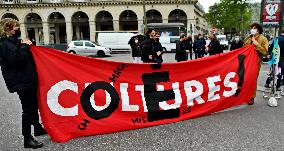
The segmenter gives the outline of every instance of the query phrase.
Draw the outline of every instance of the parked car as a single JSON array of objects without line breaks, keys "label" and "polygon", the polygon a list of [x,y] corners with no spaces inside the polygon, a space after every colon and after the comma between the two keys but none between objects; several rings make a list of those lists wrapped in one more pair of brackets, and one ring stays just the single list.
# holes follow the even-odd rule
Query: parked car
[{"label": "parked car", "polygon": [[96,55],[100,57],[107,56],[105,55],[110,55],[112,49],[101,46],[98,44],[94,42],[86,40],[77,40],[75,41],[70,41],[72,42],[68,45],[67,52],[70,53],[76,54],[84,56]]}]

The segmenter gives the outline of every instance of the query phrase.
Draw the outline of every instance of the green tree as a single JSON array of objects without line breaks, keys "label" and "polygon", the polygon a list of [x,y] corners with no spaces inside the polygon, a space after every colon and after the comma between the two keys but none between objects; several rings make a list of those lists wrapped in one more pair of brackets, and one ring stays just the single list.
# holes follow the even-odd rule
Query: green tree
[{"label": "green tree", "polygon": [[242,31],[246,30],[246,29],[249,24],[251,20],[251,15],[250,6],[249,8],[251,1],[249,0],[221,0],[221,2],[215,4],[209,8],[209,13],[205,14],[205,17],[210,25],[216,27],[220,29],[224,28],[224,30],[228,32],[232,31],[232,29],[236,29],[238,31]]}]

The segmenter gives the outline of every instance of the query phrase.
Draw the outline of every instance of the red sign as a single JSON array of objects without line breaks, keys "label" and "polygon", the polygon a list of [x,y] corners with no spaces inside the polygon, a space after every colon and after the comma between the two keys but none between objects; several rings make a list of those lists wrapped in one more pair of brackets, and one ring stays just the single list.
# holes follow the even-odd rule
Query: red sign
[{"label": "red sign", "polygon": [[268,26],[273,26],[278,27],[279,25],[280,20],[281,4],[280,0],[276,1],[266,0],[267,1],[263,2],[262,9],[262,13],[263,11],[262,17],[263,25]]},{"label": "red sign", "polygon": [[53,141],[60,142],[65,142],[71,139],[78,137],[110,133],[141,128],[180,121],[198,117],[206,115],[248,102],[255,88],[257,80],[258,64],[257,53],[252,45],[238,50],[222,54],[186,62],[174,63],[152,64],[139,64],[118,62],[114,62],[103,60],[79,56],[58,51],[48,48],[32,46],[32,51],[36,64],[39,82],[39,105],[41,117],[45,128]]}]

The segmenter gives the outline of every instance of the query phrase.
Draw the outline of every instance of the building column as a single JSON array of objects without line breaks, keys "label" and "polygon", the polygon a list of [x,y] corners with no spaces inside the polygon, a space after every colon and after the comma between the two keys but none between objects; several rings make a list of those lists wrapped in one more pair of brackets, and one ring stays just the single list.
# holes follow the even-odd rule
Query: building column
[{"label": "building column", "polygon": [[116,32],[120,31],[119,28],[119,20],[113,20],[114,31]]},{"label": "building column", "polygon": [[66,41],[67,39],[67,44],[69,44],[72,40],[73,35],[72,22],[70,21],[66,21],[66,34],[67,38]]},{"label": "building column", "polygon": [[54,26],[55,30],[55,41],[56,39],[55,44],[60,44],[60,38],[59,31],[60,29],[58,25],[54,25],[55,27]]},{"label": "building column", "polygon": [[162,18],[162,23],[168,23],[168,18],[164,18],[163,20]]},{"label": "building column", "polygon": [[96,41],[96,25],[94,21],[89,21],[90,35],[90,40],[92,41]]},{"label": "building column", "polygon": [[144,33],[144,29],[145,27],[143,23],[143,20],[138,20],[138,33],[144,34],[142,33]]},{"label": "building column", "polygon": [[27,24],[23,23],[21,24],[20,25],[21,35],[21,39],[23,39],[27,38],[27,32],[26,25]]},{"label": "building column", "polygon": [[49,29],[50,31],[48,22],[44,22],[42,23],[43,25],[43,32],[44,40],[44,44],[47,45],[50,43],[49,40],[50,36]]},{"label": "building column", "polygon": [[39,34],[38,31],[39,33],[39,28],[35,28],[35,37],[36,45],[39,45]]},{"label": "building column", "polygon": [[75,28],[76,40],[80,40],[81,38],[81,32],[80,34],[81,30],[80,32],[80,26],[78,25],[76,25]]}]

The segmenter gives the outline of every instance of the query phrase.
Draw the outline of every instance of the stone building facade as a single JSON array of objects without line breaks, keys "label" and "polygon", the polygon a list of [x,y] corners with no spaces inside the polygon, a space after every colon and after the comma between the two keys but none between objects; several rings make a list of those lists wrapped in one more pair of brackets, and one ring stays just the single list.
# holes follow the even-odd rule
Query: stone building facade
[{"label": "stone building facade", "polygon": [[147,17],[147,23],[183,23],[187,29],[188,33],[193,27],[195,34],[201,33],[202,34],[206,32],[208,28],[204,16],[204,11],[197,1],[199,0],[145,0],[145,2],[142,0],[2,0],[0,7],[0,15],[1,19],[6,18],[13,18],[18,20],[21,24],[22,38],[27,37],[34,40],[39,44],[65,44],[75,39],[89,39],[95,42],[97,33],[102,32],[142,32],[144,27],[143,22],[144,11],[143,7],[145,3],[145,13]]}]

